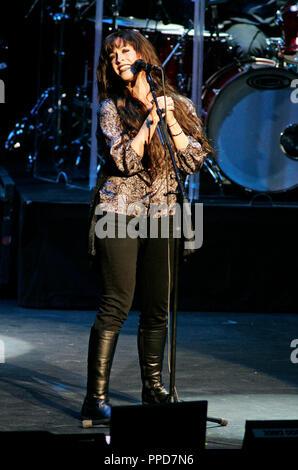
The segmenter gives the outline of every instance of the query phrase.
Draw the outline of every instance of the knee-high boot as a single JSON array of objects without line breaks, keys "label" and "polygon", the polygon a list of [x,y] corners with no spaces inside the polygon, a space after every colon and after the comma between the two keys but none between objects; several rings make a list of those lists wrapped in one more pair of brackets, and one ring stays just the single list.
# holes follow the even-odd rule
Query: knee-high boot
[{"label": "knee-high boot", "polygon": [[88,359],[87,386],[87,393],[82,407],[81,414],[82,420],[86,419],[99,421],[103,423],[109,423],[111,414],[111,407],[109,403],[108,393],[110,374],[113,359],[119,334],[118,332],[104,330],[99,331],[92,327],[89,340]]},{"label": "knee-high boot", "polygon": [[139,328],[138,335],[138,346],[139,360],[141,371],[142,385],[143,383],[142,394],[142,400],[143,404],[163,403],[168,401],[169,395],[162,383],[162,370],[164,351],[166,336],[166,329],[156,330],[143,329]]}]

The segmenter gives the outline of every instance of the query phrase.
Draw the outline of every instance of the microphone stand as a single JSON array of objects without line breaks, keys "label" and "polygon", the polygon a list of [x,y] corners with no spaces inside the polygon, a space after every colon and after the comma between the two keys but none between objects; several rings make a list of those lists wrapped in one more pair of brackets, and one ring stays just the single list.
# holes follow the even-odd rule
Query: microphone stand
[{"label": "microphone stand", "polygon": [[[175,160],[174,154],[172,149],[166,124],[159,107],[153,82],[152,77],[149,70],[146,70],[146,75],[147,81],[150,87],[157,110],[158,115],[160,120],[158,126],[159,135],[163,146],[168,149],[173,165],[179,189],[178,194],[180,194],[183,204],[182,208],[183,220],[184,223],[183,232],[186,238],[190,239],[192,233],[191,218],[185,219],[184,214],[185,206],[189,208],[189,203],[181,177],[180,173]],[[170,388],[169,399],[170,403],[175,403],[175,384],[176,362],[176,344],[177,322],[178,289],[179,256],[179,239],[175,237],[174,252],[174,271],[173,294],[172,324],[171,333],[171,346],[170,369]],[[224,419],[207,417],[207,421],[211,421],[219,424],[223,426],[227,425],[227,421]],[[189,249],[188,253],[195,251],[191,249]]]},{"label": "microphone stand", "polygon": [[[173,287],[174,291],[173,298],[173,304],[171,344],[170,373],[170,390],[169,397],[170,403],[175,403],[175,379],[176,357],[176,341],[177,319],[178,286],[179,251],[179,247],[178,238],[174,238],[175,243],[174,246],[174,280]],[[177,167],[170,141],[166,125],[159,107],[153,83],[152,77],[149,71],[146,71],[146,75],[153,97],[157,109],[157,113],[160,120],[158,125],[158,129],[162,145],[169,151],[177,179],[179,191],[183,199],[187,198],[178,168]]]}]

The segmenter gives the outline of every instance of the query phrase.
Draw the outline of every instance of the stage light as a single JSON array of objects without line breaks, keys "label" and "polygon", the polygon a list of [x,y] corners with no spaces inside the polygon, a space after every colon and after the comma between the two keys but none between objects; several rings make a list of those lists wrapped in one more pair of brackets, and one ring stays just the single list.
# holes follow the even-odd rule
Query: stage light
[{"label": "stage light", "polygon": [[1,362],[4,363],[9,359],[15,357],[26,354],[33,349],[33,345],[23,340],[3,335],[0,335],[1,349]]}]

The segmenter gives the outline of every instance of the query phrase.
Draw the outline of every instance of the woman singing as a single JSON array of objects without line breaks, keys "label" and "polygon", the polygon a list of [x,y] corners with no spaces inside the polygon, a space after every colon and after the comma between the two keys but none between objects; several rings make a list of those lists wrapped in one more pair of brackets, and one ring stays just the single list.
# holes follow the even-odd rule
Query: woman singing
[{"label": "woman singing", "polygon": [[[99,175],[90,210],[91,219],[89,241],[89,249],[92,257],[96,257],[103,288],[99,309],[90,333],[88,356],[87,393],[82,408],[82,420],[94,420],[98,423],[109,423],[111,410],[108,398],[108,390],[111,367],[119,333],[131,307],[137,280],[140,296],[140,315],[137,341],[142,383],[142,403],[147,404],[167,402],[169,395],[163,385],[161,376],[166,336],[174,241],[171,228],[167,237],[150,235],[151,214],[160,223],[165,216],[172,222],[177,198],[177,183],[172,162],[161,143],[158,131],[159,118],[144,69],[137,73],[133,65],[138,59],[160,66],[160,62],[151,43],[138,32],[131,30],[119,30],[108,36],[104,41],[97,71],[99,96],[98,117],[98,136],[99,150],[105,161]],[[177,94],[166,80],[164,94],[160,72],[154,69],[151,73],[160,109],[165,117],[176,163],[182,175],[193,174],[199,170],[211,149],[203,132],[193,104],[188,98]],[[148,231],[138,236],[131,235],[125,229],[141,216],[148,220]],[[112,236],[100,236],[100,221],[107,216],[113,225]]]}]

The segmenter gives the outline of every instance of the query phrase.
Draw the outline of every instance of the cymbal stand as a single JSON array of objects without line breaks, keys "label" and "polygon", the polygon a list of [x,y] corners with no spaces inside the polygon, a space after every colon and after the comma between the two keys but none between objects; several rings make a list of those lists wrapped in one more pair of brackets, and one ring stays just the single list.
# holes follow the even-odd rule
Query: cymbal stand
[{"label": "cymbal stand", "polygon": [[113,31],[119,30],[118,29],[118,25],[117,21],[119,16],[119,5],[118,0],[113,0],[112,6],[111,6],[113,14]]},{"label": "cymbal stand", "polygon": [[[50,12],[48,16],[52,17],[54,24],[54,42],[53,51],[54,55],[53,60],[51,96],[50,108],[52,112],[51,118],[49,122],[49,129],[51,133],[51,144],[49,151],[51,152],[50,156],[55,169],[58,174],[55,181],[58,182],[62,181],[67,182],[67,177],[66,173],[60,170],[65,159],[65,153],[67,149],[62,147],[62,136],[63,132],[62,125],[62,113],[63,109],[62,98],[62,74],[63,60],[65,56],[65,52],[63,51],[64,43],[64,33],[65,21],[70,18],[67,12],[68,5],[65,0],[62,0],[60,7],[62,11],[56,12]],[[35,151],[34,172],[34,177],[48,181],[54,181],[50,178],[43,177],[39,175],[36,167],[37,161],[37,154],[38,150],[36,145]]]},{"label": "cymbal stand", "polygon": [[218,9],[217,4],[209,4],[208,7],[210,8],[211,16],[211,37],[213,37],[213,33],[215,33],[215,35],[218,39],[219,37],[219,30],[218,26],[219,20]]},{"label": "cymbal stand", "polygon": [[38,58],[37,84],[36,86],[37,94],[36,92],[37,104],[30,113],[33,119],[34,125],[36,130],[34,134],[33,151],[33,156],[29,154],[26,171],[34,174],[35,170],[35,164],[38,152],[38,139],[39,133],[37,130],[40,125],[38,117],[38,110],[34,109],[37,107],[40,100],[41,99],[41,102],[44,95],[40,97],[41,83],[41,65],[42,59],[43,37],[44,13],[44,0],[35,0],[31,6],[25,17],[26,20],[40,1],[39,35]]},{"label": "cymbal stand", "polygon": [[166,25],[172,22],[168,14],[167,10],[163,4],[163,0],[156,0],[155,5],[155,11],[156,9],[155,17],[155,21],[161,21]]},{"label": "cymbal stand", "polygon": [[80,165],[83,151],[84,147],[86,144],[86,139],[88,138],[88,134],[86,133],[88,116],[87,115],[87,111],[89,104],[87,92],[88,84],[88,61],[85,61],[84,77],[84,81],[82,87],[78,89],[77,94],[79,95],[81,93],[80,97],[83,101],[82,111],[81,116],[82,126],[80,134],[81,135],[71,142],[71,148],[75,148],[76,156],[74,164],[76,168]]},{"label": "cymbal stand", "polygon": [[[53,74],[52,78],[52,82],[55,87],[54,99],[53,108],[55,112],[54,147],[55,151],[59,151],[61,147],[62,125],[61,127],[62,113],[62,103],[61,99],[62,91],[62,69],[63,61],[65,54],[63,50],[64,42],[64,36],[65,22],[69,17],[66,12],[67,5],[66,4],[66,0],[62,0],[61,8],[61,12],[57,13],[52,13],[51,15],[55,24],[56,28],[55,27],[56,39],[54,49],[54,53],[56,56],[56,60],[54,60]],[[60,163],[58,160],[58,165]]]},{"label": "cymbal stand", "polygon": [[186,93],[185,92],[185,77],[182,72],[183,72],[184,49],[185,42],[188,35],[193,26],[181,35],[176,44],[173,48],[171,52],[162,64],[164,68],[174,55],[175,56],[178,57],[178,67],[179,71],[177,75],[177,90],[182,94]]},{"label": "cymbal stand", "polygon": [[32,4],[29,9],[24,18],[27,19],[28,19],[28,18],[31,14],[33,10],[34,10],[37,5],[39,1],[40,0],[34,0]]},{"label": "cymbal stand", "polygon": [[[85,2],[77,2],[76,4],[76,8],[79,12],[78,15],[79,19],[83,19],[87,12],[95,5],[96,1],[97,0],[92,0],[88,6],[84,9],[83,9],[85,6]],[[82,8],[82,12],[81,10]]]},{"label": "cymbal stand", "polygon": [[171,52],[162,64],[162,65],[164,68],[169,61],[170,61],[173,56],[173,55],[177,55],[176,52],[183,44],[185,40],[186,36],[188,36],[189,32],[191,29],[190,27],[186,32],[181,35]]}]

